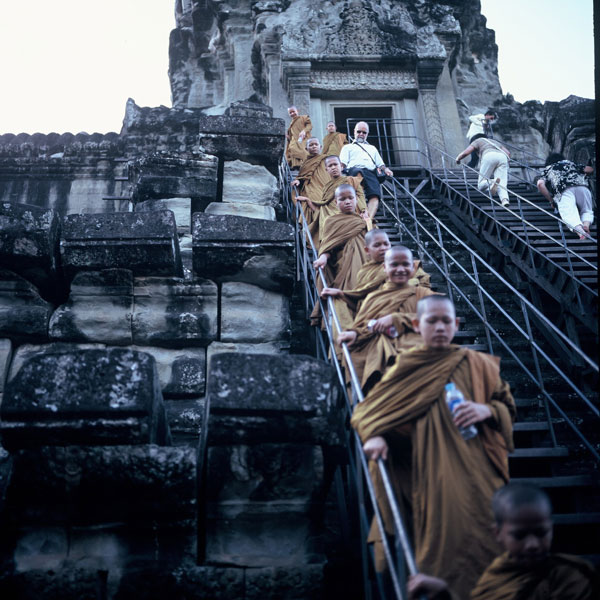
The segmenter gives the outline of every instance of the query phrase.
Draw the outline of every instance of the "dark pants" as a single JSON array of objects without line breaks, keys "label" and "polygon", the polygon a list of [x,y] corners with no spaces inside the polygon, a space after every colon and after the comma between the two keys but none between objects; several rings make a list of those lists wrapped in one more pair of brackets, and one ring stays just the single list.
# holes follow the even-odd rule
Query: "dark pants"
[{"label": "dark pants", "polygon": [[376,175],[376,170],[371,170],[365,167],[352,167],[344,169],[344,174],[351,176],[355,176],[359,173],[362,175],[363,179],[361,183],[364,189],[365,196],[367,200],[374,196],[381,198],[381,190],[379,182]]},{"label": "dark pants", "polygon": [[[470,161],[468,165],[470,168],[475,169],[479,162],[479,154],[477,150],[474,150],[470,156]],[[469,143],[472,143],[474,140],[487,137],[485,134],[476,134],[470,138]]]}]

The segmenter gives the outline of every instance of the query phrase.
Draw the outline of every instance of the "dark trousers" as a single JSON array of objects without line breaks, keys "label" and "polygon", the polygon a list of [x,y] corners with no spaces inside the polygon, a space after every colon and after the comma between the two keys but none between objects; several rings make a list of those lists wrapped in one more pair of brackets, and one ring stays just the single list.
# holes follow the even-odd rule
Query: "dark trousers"
[{"label": "dark trousers", "polygon": [[361,183],[364,189],[365,196],[367,200],[374,196],[381,198],[381,190],[379,182],[376,175],[376,171],[363,167],[352,167],[344,169],[344,174],[351,176],[355,176],[359,173],[362,175],[363,179]]}]

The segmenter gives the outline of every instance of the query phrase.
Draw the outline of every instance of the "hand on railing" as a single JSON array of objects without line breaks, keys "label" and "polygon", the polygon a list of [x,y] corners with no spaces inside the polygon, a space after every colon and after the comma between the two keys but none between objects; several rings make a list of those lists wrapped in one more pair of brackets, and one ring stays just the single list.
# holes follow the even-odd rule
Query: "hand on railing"
[{"label": "hand on railing", "polygon": [[357,336],[357,332],[350,330],[348,331],[343,331],[338,334],[337,340],[337,344],[340,346],[345,343],[349,346],[353,344]]},{"label": "hand on railing", "polygon": [[329,296],[332,297],[339,297],[343,296],[343,291],[337,288],[325,287],[321,290],[320,296],[324,298]]},{"label": "hand on railing", "polygon": [[430,598],[436,597],[440,594],[448,591],[448,585],[444,580],[420,573],[415,575],[410,575],[408,580],[407,587],[408,596],[409,600],[414,600],[418,598],[422,598],[425,595]]},{"label": "hand on railing", "polygon": [[370,438],[364,443],[363,448],[366,456],[371,460],[377,460],[381,458],[386,461],[388,455],[389,447],[384,437],[380,436],[376,436],[371,438]]},{"label": "hand on railing", "polygon": [[313,267],[316,269],[323,268],[327,265],[328,257],[329,259],[329,254],[325,253],[321,255],[320,255],[318,259],[313,262]]}]

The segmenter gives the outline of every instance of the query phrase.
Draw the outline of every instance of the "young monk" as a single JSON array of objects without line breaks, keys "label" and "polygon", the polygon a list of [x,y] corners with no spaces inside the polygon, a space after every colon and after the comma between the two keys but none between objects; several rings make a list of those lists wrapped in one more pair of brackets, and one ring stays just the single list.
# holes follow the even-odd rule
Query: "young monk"
[{"label": "young monk", "polygon": [[[496,491],[492,503],[495,522],[495,536],[504,552],[489,565],[470,594],[471,600],[588,600],[600,597],[598,573],[588,562],[571,555],[550,553],[553,531],[551,503],[546,493],[534,486],[520,483],[511,483]],[[446,581],[423,574],[410,578],[408,586],[409,597],[415,599],[425,592],[431,599],[458,598],[450,591]]]},{"label": "young monk", "polygon": [[429,288],[412,286],[408,283],[414,272],[414,265],[412,252],[404,246],[394,246],[385,251],[384,268],[387,282],[380,288],[366,296],[350,328],[339,335],[337,340],[340,345],[345,342],[351,347],[352,361],[365,393],[379,380],[390,362],[402,348],[408,348],[420,341],[420,337],[413,329],[412,322],[420,299],[433,293]]},{"label": "young monk", "polygon": [[[346,288],[353,289],[356,285],[356,276],[363,263],[368,259],[364,248],[367,225],[364,216],[356,214],[356,193],[353,187],[349,185],[341,185],[336,189],[335,196],[337,205],[340,212],[330,217],[326,223],[323,237],[319,251],[319,258],[312,263],[315,269],[323,268],[327,283],[337,288]],[[352,320],[346,304],[340,300],[336,305],[336,311],[342,323],[342,327],[346,327]],[[310,318],[314,325],[319,321],[319,307],[317,303]]]},{"label": "young monk", "polygon": [[302,162],[297,176],[292,183],[298,193],[295,199],[297,201],[306,202],[304,209],[305,214],[308,224],[312,223],[316,215],[317,210],[312,202],[320,200],[323,187],[330,180],[324,164],[325,157],[321,152],[321,146],[318,138],[312,137],[307,141],[306,148],[307,152],[306,159]]},{"label": "young monk", "polygon": [[337,132],[337,127],[334,121],[329,121],[326,126],[327,133],[323,140],[323,153],[327,155],[333,154],[338,155],[343,145],[347,144],[348,142],[346,134]]},{"label": "young monk", "polygon": [[[369,258],[367,262],[363,264],[357,275],[357,288],[353,290],[341,290],[330,287],[324,288],[321,293],[322,297],[330,296],[342,298],[355,314],[366,296],[370,293],[380,288],[386,282],[386,275],[384,267],[384,255],[391,246],[387,233],[379,229],[372,229],[365,235],[365,250]],[[430,276],[422,269],[420,260],[413,260],[413,276],[408,281],[409,285],[430,287]]]},{"label": "young monk", "polygon": [[[413,327],[422,337],[422,344],[398,355],[395,362],[362,403],[356,406],[351,422],[363,441],[365,454],[372,460],[386,459],[398,502],[406,522],[412,530],[417,566],[423,572],[445,579],[460,598],[466,598],[482,572],[499,550],[498,545],[491,534],[491,499],[495,491],[508,481],[508,452],[512,450],[512,421],[516,410],[509,386],[499,376],[499,358],[451,344],[458,325],[453,303],[446,296],[432,295],[419,301]],[[393,534],[391,518],[376,462],[370,462],[370,470],[388,534]],[[445,384],[453,382],[464,395],[465,400],[452,415],[445,401]],[[374,522],[369,537],[376,545],[376,556],[382,558],[379,527]],[[457,428],[476,425],[478,435],[466,442]],[[385,564],[379,559],[376,569],[383,570]]]},{"label": "young monk", "polygon": [[286,158],[291,170],[297,170],[304,159],[305,158],[300,150],[304,150],[305,138],[310,136],[312,129],[312,124],[309,115],[300,115],[296,106],[289,106],[288,111],[291,121],[286,133],[286,137],[287,143],[285,153]]},{"label": "young monk", "polygon": [[330,216],[339,212],[335,198],[335,191],[340,185],[347,184],[351,185],[355,190],[357,198],[357,212],[362,213],[366,211],[366,203],[363,188],[360,182],[362,178],[360,175],[356,177],[346,176],[341,173],[342,168],[338,157],[329,155],[325,157],[323,164],[328,175],[328,180],[322,188],[320,197],[316,199],[312,197],[305,199],[315,215],[311,227],[311,233],[315,242],[315,246],[319,248],[320,242],[324,234],[324,230],[325,222]]}]

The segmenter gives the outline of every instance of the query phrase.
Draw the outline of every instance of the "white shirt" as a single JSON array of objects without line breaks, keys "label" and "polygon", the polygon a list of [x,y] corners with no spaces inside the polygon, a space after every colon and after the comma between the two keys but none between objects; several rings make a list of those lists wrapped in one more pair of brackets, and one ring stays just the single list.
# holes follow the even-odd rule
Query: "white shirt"
[{"label": "white shirt", "polygon": [[341,162],[349,168],[355,167],[373,169],[383,166],[384,162],[381,157],[376,147],[366,142],[360,143],[356,142],[344,145],[341,150],[339,157]]},{"label": "white shirt", "polygon": [[469,116],[470,126],[466,135],[467,139],[469,139],[475,135],[479,134],[483,134],[486,132],[484,131],[485,115],[483,114]]}]

